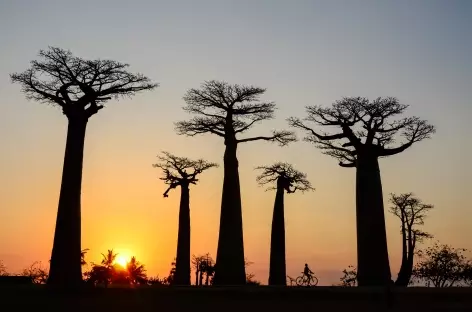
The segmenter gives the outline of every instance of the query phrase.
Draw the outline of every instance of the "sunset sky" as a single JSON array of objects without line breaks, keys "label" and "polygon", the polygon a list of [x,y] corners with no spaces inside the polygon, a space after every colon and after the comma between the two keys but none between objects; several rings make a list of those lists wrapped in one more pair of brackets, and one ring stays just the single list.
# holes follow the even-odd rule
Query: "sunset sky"
[{"label": "sunset sky", "polygon": [[[432,139],[419,143],[403,153],[380,161],[386,210],[389,193],[413,192],[425,202],[436,205],[423,227],[442,243],[472,249],[472,198],[468,192],[472,184],[470,122],[472,115],[472,1],[402,0],[398,1],[212,0],[193,1],[51,0],[1,0],[0,5],[0,214],[0,258],[10,271],[17,272],[37,260],[47,265],[52,246],[65,144],[67,120],[58,108],[26,100],[18,85],[11,84],[8,73],[25,71],[40,50],[52,46],[69,49],[76,55],[87,59],[106,58],[129,63],[131,71],[145,74],[160,85],[156,90],[118,101],[114,100],[89,121],[86,138],[82,194],[82,247],[90,249],[86,260],[100,262],[100,254],[111,248],[124,255],[134,256],[146,265],[149,274],[167,276],[176,251],[179,192],[174,190],[167,199],[161,196],[167,187],[159,180],[160,171],[152,166],[159,151],[221,163],[224,147],[222,139],[209,135],[192,137],[176,136],[173,123],[191,117],[182,110],[184,93],[190,88],[197,88],[205,80],[216,79],[268,88],[262,100],[275,101],[278,107],[276,118],[255,127],[251,134],[269,134],[271,129],[288,129],[285,119],[290,116],[303,117],[305,105],[329,105],[344,96],[396,96],[402,103],[411,105],[406,114],[420,116],[438,127]],[[244,143],[239,149],[245,252],[247,258],[254,263],[249,269],[262,283],[268,283],[270,228],[275,192],[267,192],[256,184],[254,167],[285,160],[307,174],[316,191],[311,193],[287,195],[286,201],[287,274],[297,277],[306,261],[325,286],[338,282],[342,269],[356,262],[355,209],[355,169],[346,169],[308,143],[301,141],[283,148],[271,143]],[[191,187],[191,206],[192,254],[216,254],[223,171],[221,165],[202,174],[198,185]],[[400,263],[400,244],[399,221],[386,211],[387,231],[392,273],[395,277]]]}]

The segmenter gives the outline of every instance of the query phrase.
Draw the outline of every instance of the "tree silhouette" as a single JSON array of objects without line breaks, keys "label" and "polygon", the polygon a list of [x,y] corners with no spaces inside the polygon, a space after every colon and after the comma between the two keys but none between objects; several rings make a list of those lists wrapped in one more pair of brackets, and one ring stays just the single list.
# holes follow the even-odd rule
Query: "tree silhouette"
[{"label": "tree silhouette", "polygon": [[99,265],[92,263],[91,270],[84,273],[86,281],[86,282],[91,284],[95,286],[98,284],[103,284],[106,288],[111,283],[112,277],[112,269],[109,268],[104,265]]},{"label": "tree silhouette", "polygon": [[353,287],[357,286],[357,268],[353,267],[354,266],[349,265],[347,269],[345,269],[342,271],[343,275],[340,279],[341,283],[340,286],[347,287]]},{"label": "tree silhouette", "polygon": [[45,284],[48,279],[49,274],[47,270],[43,267],[41,262],[40,261],[36,261],[26,268],[20,273],[20,276],[25,276],[30,277],[33,283],[38,284]]},{"label": "tree silhouette", "polygon": [[[381,98],[371,101],[365,98],[344,98],[334,103],[332,107],[308,106],[306,110],[308,115],[304,120],[320,126],[329,126],[340,128],[341,131],[330,134],[318,132],[308,126],[301,120],[293,117],[288,119],[290,125],[303,130],[307,133],[305,140],[313,143],[326,154],[338,159],[341,167],[356,167],[356,215],[357,231],[358,281],[360,286],[387,285],[391,283],[391,276],[388,255],[381,179],[378,158],[394,155],[404,151],[415,143],[430,137],[435,132],[435,128],[417,117],[409,117],[401,119],[391,120],[395,117],[402,114],[408,106],[400,103],[393,97]],[[394,147],[392,145],[400,135],[404,138],[404,142]]]},{"label": "tree silhouette", "polygon": [[81,252],[81,264],[82,266],[87,265],[87,263],[85,259],[85,257],[86,253],[90,250],[87,248],[85,250],[84,248]]},{"label": "tree silhouette", "polygon": [[413,269],[416,244],[426,238],[432,238],[432,235],[429,234],[418,229],[418,226],[424,225],[424,219],[428,211],[434,208],[434,205],[425,204],[411,193],[399,194],[401,195],[391,194],[390,202],[393,204],[390,208],[390,212],[400,219],[401,223],[402,245],[402,262],[395,285],[400,286],[407,286],[409,285]]},{"label": "tree silhouette", "polygon": [[200,285],[199,282],[201,280],[200,275],[204,272],[201,272],[202,265],[203,259],[204,261],[204,256],[198,256],[192,255],[191,263],[193,268],[195,271],[195,285],[198,286]]},{"label": "tree silhouette", "polygon": [[135,259],[137,258],[133,256],[127,264],[126,270],[127,270],[129,281],[133,284],[145,284],[147,281],[147,277],[145,267],[140,262]]},{"label": "tree silhouette", "polygon": [[265,141],[278,142],[281,146],[296,140],[294,133],[289,131],[273,131],[271,136],[258,136],[239,138],[239,136],[256,124],[274,117],[275,103],[271,102],[260,102],[259,97],[265,93],[265,89],[253,86],[233,85],[223,82],[213,80],[204,82],[199,89],[189,89],[184,97],[186,104],[184,111],[197,115],[188,121],[181,121],[176,123],[176,130],[179,135],[192,136],[209,133],[223,138],[225,146],[224,161],[224,177],[222,195],[219,235],[214,281],[214,285],[238,285],[245,284],[244,252],[241,203],[237,150],[239,143],[255,141]]},{"label": "tree silhouette", "polygon": [[59,106],[68,120],[68,126],[61,187],[53,246],[50,264],[50,275],[47,283],[60,286],[77,286],[82,282],[81,261],[81,190],[83,155],[86,126],[89,119],[104,107],[102,103],[114,97],[131,96],[138,92],[155,88],[157,85],[150,82],[148,78],[140,74],[132,74],[127,71],[128,65],[110,60],[86,60],[75,56],[69,51],[50,46],[48,50],[40,50],[39,54],[40,60],[31,61],[31,67],[22,73],[15,73],[10,75],[12,82],[21,84],[22,90],[28,99],[48,103]]},{"label": "tree silhouette", "polygon": [[8,274],[7,270],[5,265],[4,265],[2,260],[0,260],[0,276],[7,276]]},{"label": "tree silhouette", "polygon": [[448,245],[443,245],[438,242],[424,251],[419,251],[419,258],[420,258],[413,271],[413,275],[416,280],[425,282],[428,287],[432,285],[435,287],[452,287],[459,282],[464,281],[465,273],[470,267],[470,262],[463,253],[468,250],[461,248],[454,248]]},{"label": "tree silhouette", "polygon": [[281,285],[286,286],[286,266],[285,243],[284,208],[284,195],[286,191],[289,194],[293,193],[298,190],[302,192],[313,190],[311,184],[306,178],[306,174],[296,170],[289,163],[278,162],[270,166],[262,166],[255,168],[263,171],[257,178],[257,182],[261,185],[276,184],[268,189],[276,189],[276,195],[273,214],[271,237],[270,262],[269,285]]},{"label": "tree silhouette", "polygon": [[102,259],[101,264],[110,269],[114,266],[116,258],[118,255],[118,253],[116,253],[112,250],[114,249],[109,249],[106,254],[103,254],[102,252]]},{"label": "tree silhouette", "polygon": [[179,224],[176,263],[176,270],[173,282],[177,285],[190,285],[190,276],[191,272],[190,263],[190,216],[189,193],[189,188],[190,184],[196,184],[198,180],[197,176],[207,169],[218,166],[217,164],[208,162],[202,159],[196,160],[191,160],[187,158],[175,156],[167,152],[163,152],[161,156],[157,156],[160,162],[152,166],[162,169],[164,176],[159,178],[169,185],[168,189],[164,192],[164,197],[168,197],[168,192],[179,185],[181,189],[181,196],[179,214]]}]

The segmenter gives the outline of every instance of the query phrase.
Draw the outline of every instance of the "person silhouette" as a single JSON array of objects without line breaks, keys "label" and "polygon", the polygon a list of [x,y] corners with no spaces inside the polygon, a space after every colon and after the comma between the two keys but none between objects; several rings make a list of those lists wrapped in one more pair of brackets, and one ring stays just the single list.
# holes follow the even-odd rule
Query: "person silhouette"
[{"label": "person silhouette", "polygon": [[310,278],[312,274],[315,274],[309,269],[311,268],[309,268],[307,263],[305,263],[305,265],[303,273],[306,277]]}]

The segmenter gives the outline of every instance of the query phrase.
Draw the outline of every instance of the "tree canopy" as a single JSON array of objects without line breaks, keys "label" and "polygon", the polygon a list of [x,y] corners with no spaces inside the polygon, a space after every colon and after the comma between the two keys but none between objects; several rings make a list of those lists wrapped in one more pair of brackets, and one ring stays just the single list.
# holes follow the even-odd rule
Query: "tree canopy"
[{"label": "tree canopy", "polygon": [[[346,97],[334,103],[330,108],[317,105],[306,107],[307,117],[303,120],[292,117],[288,119],[289,125],[304,130],[307,134],[304,140],[313,143],[326,154],[339,160],[339,165],[345,167],[355,167],[358,153],[368,148],[376,157],[385,157],[399,153],[407,149],[415,143],[428,138],[435,132],[435,127],[417,117],[394,118],[404,113],[409,106],[401,103],[394,97],[378,98],[372,101],[361,97]],[[309,122],[319,126],[340,128],[342,130],[332,133],[328,133],[317,131],[307,126],[305,122]]]},{"label": "tree canopy", "polygon": [[167,193],[172,189],[184,183],[191,184],[196,184],[198,181],[197,176],[204,171],[213,167],[218,167],[218,164],[206,161],[202,159],[194,160],[184,157],[179,157],[165,151],[161,155],[157,156],[160,162],[153,164],[153,167],[162,169],[164,175],[159,179],[165,182],[169,187],[164,194],[164,197],[167,197]]},{"label": "tree canopy", "polygon": [[64,114],[68,115],[71,108],[78,108],[85,109],[86,115],[90,117],[104,107],[101,103],[114,97],[131,96],[138,91],[155,89],[158,85],[141,74],[134,74],[127,71],[129,65],[112,60],[102,59],[86,60],[73,55],[70,51],[55,47],[50,47],[46,50],[40,50],[39,55],[40,60],[32,60],[30,68],[21,73],[15,73],[10,75],[12,82],[20,83],[27,98],[56,105],[63,109]]},{"label": "tree canopy", "polygon": [[[286,188],[287,193],[293,193],[298,190],[302,192],[309,191],[314,189],[311,184],[307,179],[307,175],[297,170],[290,164],[282,162],[278,162],[270,166],[260,166],[255,168],[263,172],[256,178],[259,185],[263,185],[276,183],[279,179],[283,179],[287,184],[283,186]],[[268,190],[277,189],[277,184],[276,184],[268,188]]]},{"label": "tree canopy", "polygon": [[[191,89],[185,94],[184,99],[186,103],[184,110],[196,116],[187,121],[181,121],[176,123],[176,130],[179,135],[183,135],[194,136],[199,134],[211,133],[227,139],[230,134],[235,135],[242,134],[250,129],[256,124],[264,120],[268,120],[274,118],[274,112],[276,108],[274,102],[265,102],[259,101],[259,97],[265,93],[266,89],[260,87],[240,85],[236,84],[232,85],[225,82],[212,80],[203,82],[200,89]],[[261,136],[249,137],[237,139],[237,143],[261,140],[272,141],[278,142],[282,146],[296,140],[294,133],[286,130],[278,131],[274,130],[271,136]]]}]

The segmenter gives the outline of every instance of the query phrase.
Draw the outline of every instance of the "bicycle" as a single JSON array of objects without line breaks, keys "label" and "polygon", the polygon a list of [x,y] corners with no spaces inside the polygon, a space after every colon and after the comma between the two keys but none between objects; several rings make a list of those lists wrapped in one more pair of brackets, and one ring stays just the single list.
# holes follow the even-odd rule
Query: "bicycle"
[{"label": "bicycle", "polygon": [[291,277],[292,276],[288,276],[287,274],[287,277],[289,281],[289,286],[293,286],[295,284],[296,286],[296,279]]},{"label": "bicycle", "polygon": [[295,280],[297,286],[317,286],[318,282],[318,278],[315,275],[311,274],[308,276],[306,276],[302,271],[302,275],[296,278],[296,282]]}]

